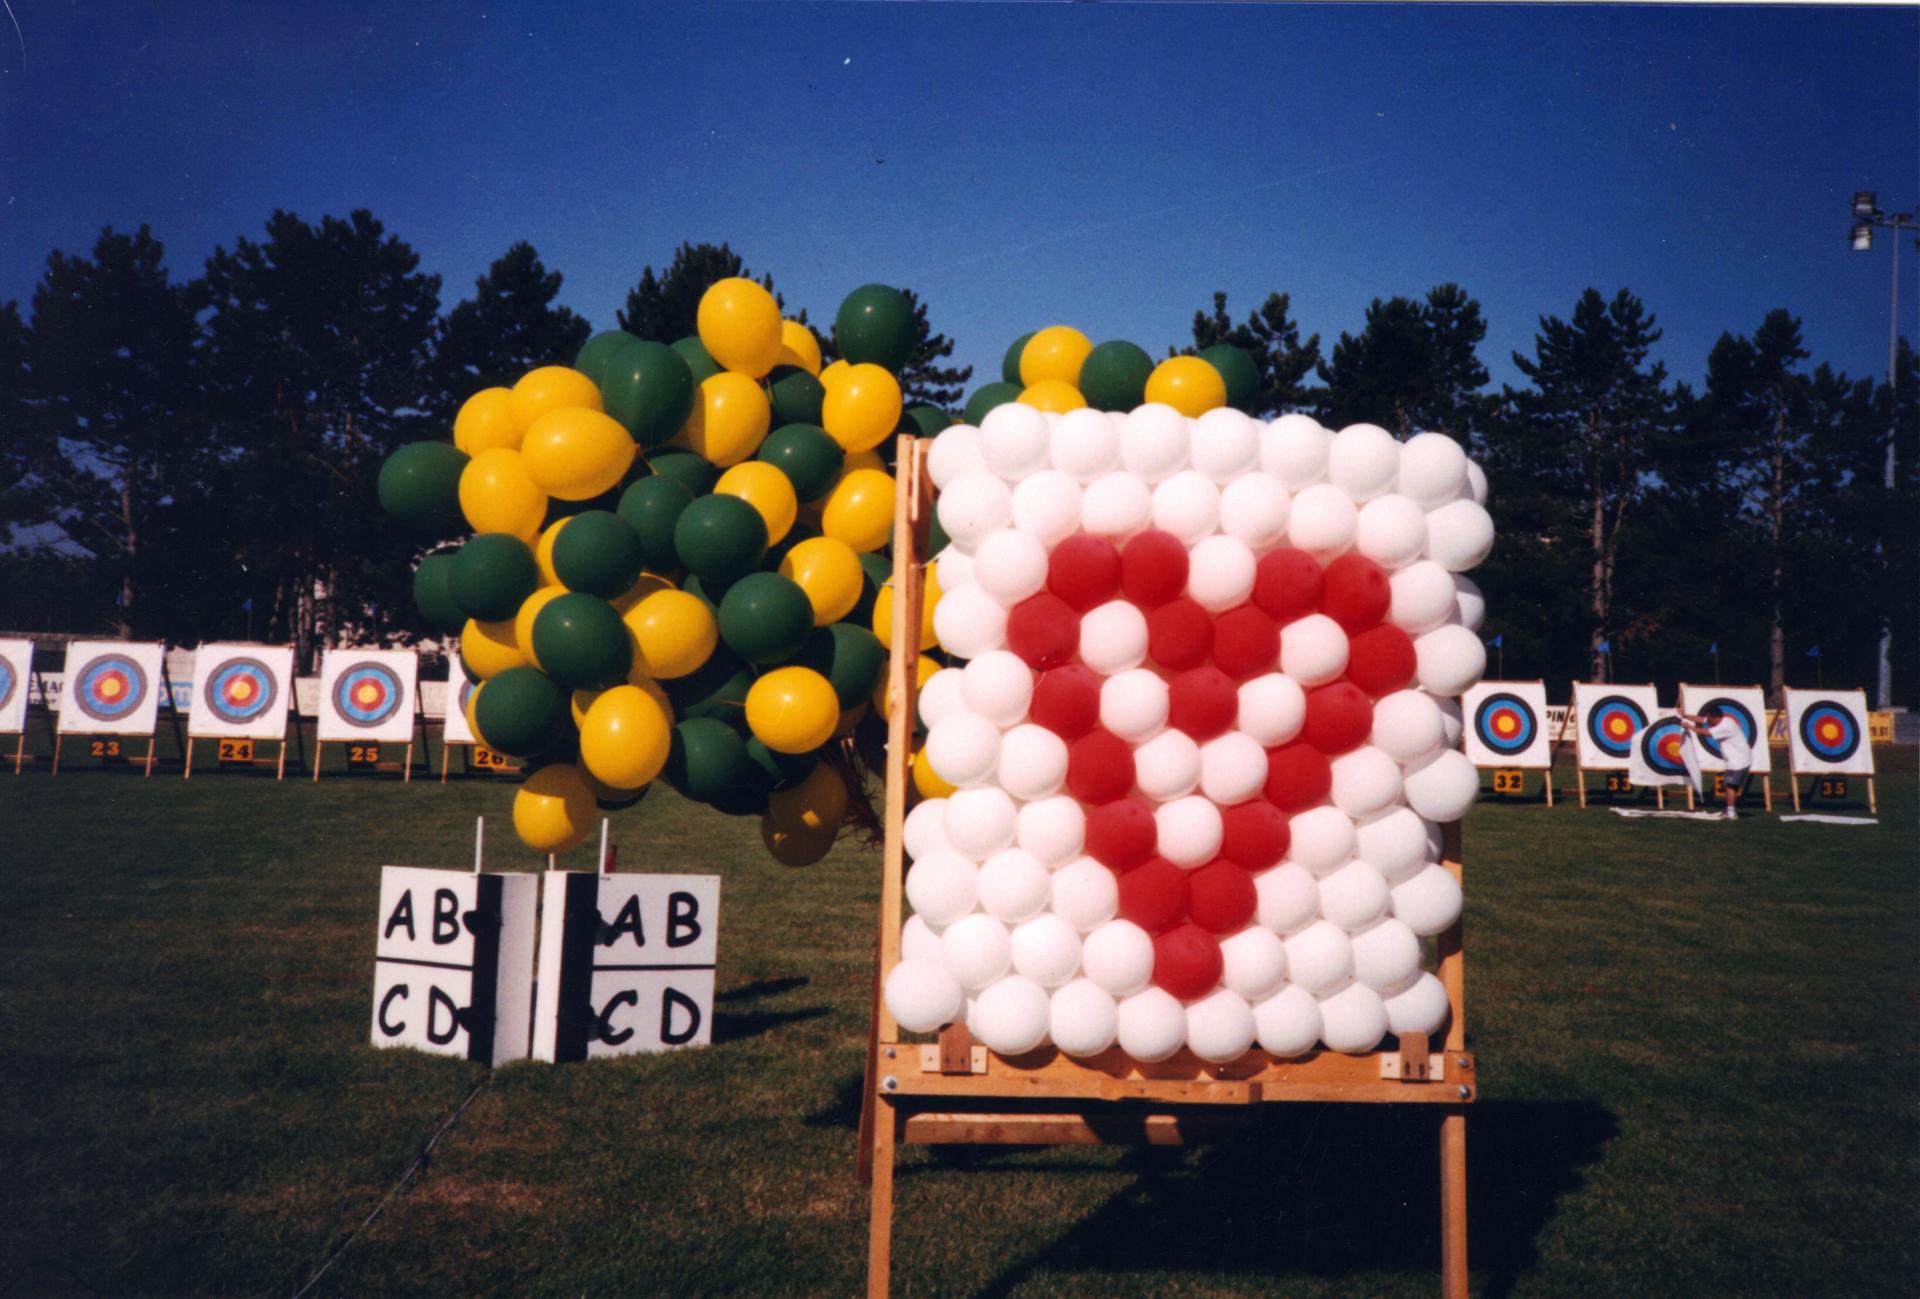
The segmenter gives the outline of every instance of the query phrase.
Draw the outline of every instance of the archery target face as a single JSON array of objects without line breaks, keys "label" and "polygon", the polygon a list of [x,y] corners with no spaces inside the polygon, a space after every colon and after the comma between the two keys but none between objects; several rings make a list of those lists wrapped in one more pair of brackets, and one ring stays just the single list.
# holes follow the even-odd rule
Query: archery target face
[{"label": "archery target face", "polygon": [[449,673],[444,707],[443,742],[453,744],[477,744],[468,721],[466,707],[474,687],[473,682],[466,675],[458,654],[449,656]]},{"label": "archery target face", "polygon": [[1469,689],[1462,697],[1465,751],[1476,766],[1500,768],[1546,768],[1551,766],[1551,738],[1546,720],[1548,710],[1543,682],[1482,682]]},{"label": "archery target face", "polygon": [[16,733],[24,730],[29,688],[32,642],[26,640],[0,639],[0,733]]},{"label": "archery target face", "polygon": [[207,737],[277,739],[285,737],[292,672],[292,650],[288,647],[218,644],[201,646],[195,655],[190,720],[190,734]]},{"label": "archery target face", "polygon": [[[1757,686],[1701,686],[1681,684],[1679,698],[1680,711],[1699,716],[1710,704],[1716,706],[1740,725],[1745,733],[1752,751],[1750,771],[1757,775],[1770,772],[1770,747],[1765,731],[1767,710],[1762,689]],[[1727,768],[1717,742],[1703,736],[1698,742],[1700,764],[1704,771],[1722,771]]]},{"label": "archery target face", "polygon": [[1592,683],[1574,683],[1576,746],[1579,767],[1588,770],[1627,770],[1632,756],[1634,738],[1659,711],[1654,687],[1647,685],[1604,685]]},{"label": "archery target face", "polygon": [[325,741],[359,741],[406,742],[411,738],[414,722],[413,696],[417,672],[417,658],[411,651],[327,650],[322,663],[318,738]]},{"label": "archery target face", "polygon": [[[1484,647],[1454,608],[1393,615],[1393,573],[1423,563],[1452,601],[1452,577],[1482,556],[1486,520],[1465,479],[1419,500],[1392,493],[1403,444],[1370,425],[1330,434],[1301,415],[1265,423],[1222,409],[1195,421],[1156,404],[1125,414],[1045,414],[1016,403],[938,435],[929,460],[941,524],[966,563],[945,565],[933,622],[944,648],[971,661],[927,685],[925,765],[956,791],[918,804],[906,823],[908,927],[884,986],[887,1007],[908,1032],[963,1021],[977,1041],[1004,1056],[1053,1045],[1071,1054],[1164,1059],[1181,1050],[1221,1063],[1258,1047],[1278,1056],[1373,1049],[1387,1032],[1438,1031],[1448,1005],[1431,997],[1416,949],[1459,917],[1457,878],[1430,858],[1441,821],[1458,819],[1480,788],[1470,761],[1444,744],[1440,710],[1420,687],[1451,703],[1484,672]],[[1359,505],[1388,494],[1392,535],[1383,543],[1359,518]],[[1404,753],[1407,722],[1431,713],[1431,748]],[[1379,700],[1409,695],[1381,713],[1401,761],[1371,742]]]},{"label": "archery target face", "polygon": [[76,642],[69,645],[60,706],[60,732],[126,735],[151,735],[156,727],[164,648],[158,643]]},{"label": "archery target face", "polygon": [[1793,771],[1800,773],[1873,775],[1874,769],[1864,691],[1787,690],[1787,731]]},{"label": "archery target face", "polygon": [[1668,713],[1657,717],[1634,735],[1629,771],[1634,784],[1644,786],[1686,785],[1693,783],[1698,766],[1698,745],[1692,742],[1686,729],[1674,715]]}]

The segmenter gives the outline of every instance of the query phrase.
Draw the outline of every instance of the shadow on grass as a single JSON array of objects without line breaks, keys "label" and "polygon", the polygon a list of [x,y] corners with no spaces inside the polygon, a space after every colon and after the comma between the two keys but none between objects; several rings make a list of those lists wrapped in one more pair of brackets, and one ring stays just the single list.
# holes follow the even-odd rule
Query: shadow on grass
[{"label": "shadow on grass", "polygon": [[837,1087],[832,1101],[803,1120],[805,1126],[813,1128],[839,1128],[858,1130],[864,1091],[864,1076],[859,1072],[843,1079]]},{"label": "shadow on grass", "polygon": [[[1185,1148],[1137,1148],[1121,1163],[1137,1180],[1049,1246],[1012,1264],[978,1293],[985,1299],[1007,1295],[1035,1274],[1055,1269],[1073,1272],[1201,1271],[1328,1276],[1379,1269],[1439,1273],[1438,1114],[1423,1107],[1285,1105],[1263,1109],[1231,1140]],[[1583,1186],[1583,1171],[1618,1133],[1617,1117],[1594,1102],[1493,1102],[1476,1103],[1469,1112],[1469,1260],[1486,1296],[1503,1296],[1539,1261],[1535,1241],[1564,1195]],[[989,1172],[1007,1148],[940,1147],[924,1173],[965,1168]],[[1049,1164],[1050,1176],[1074,1170]]]},{"label": "shadow on grass", "polygon": [[788,976],[775,978],[760,979],[740,986],[716,993],[714,998],[716,1002],[744,1000],[777,995],[810,985],[810,978],[798,976]]},{"label": "shadow on grass", "polygon": [[[787,1010],[737,1011],[715,1010],[712,1039],[716,1044],[758,1036],[789,1024],[820,1018],[831,1013],[827,1006],[806,1006]],[[715,994],[715,1003],[747,1001],[780,995],[810,985],[810,978],[791,976],[762,979]]]}]

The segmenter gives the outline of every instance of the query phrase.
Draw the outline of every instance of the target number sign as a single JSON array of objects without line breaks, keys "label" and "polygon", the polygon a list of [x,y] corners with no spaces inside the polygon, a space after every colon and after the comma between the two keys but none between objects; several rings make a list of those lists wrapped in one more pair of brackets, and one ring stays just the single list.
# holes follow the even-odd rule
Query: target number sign
[{"label": "target number sign", "polygon": [[122,743],[118,738],[93,739],[89,745],[89,756],[109,763],[123,761]]},{"label": "target number sign", "polygon": [[226,738],[218,741],[218,761],[224,764],[245,765],[254,762],[254,741],[249,738]]},{"label": "target number sign", "polygon": [[1817,782],[1817,795],[1822,798],[1845,799],[1848,795],[1848,780],[1844,777],[1822,777]]},{"label": "target number sign", "polygon": [[1632,781],[1625,772],[1614,771],[1607,773],[1606,782],[1606,789],[1608,793],[1631,793],[1634,788]]},{"label": "target number sign", "polygon": [[471,759],[473,767],[492,772],[505,772],[508,768],[508,760],[506,755],[488,748],[483,745],[476,745],[472,752]]},{"label": "target number sign", "polygon": [[414,721],[417,658],[411,652],[343,649],[327,651],[322,662],[319,739],[354,744],[405,743],[411,737]]},{"label": "target number sign", "polygon": [[368,744],[349,744],[347,748],[347,759],[349,767],[365,769],[376,767],[381,760],[381,746],[375,742]]},{"label": "target number sign", "polygon": [[494,1065],[527,1056],[537,881],[533,874],[491,874],[390,866],[383,868],[378,919],[371,1040],[376,1047],[407,1047]]},{"label": "target number sign", "polygon": [[1499,794],[1521,794],[1524,789],[1524,772],[1517,768],[1503,768],[1494,770],[1493,779],[1493,791]]}]

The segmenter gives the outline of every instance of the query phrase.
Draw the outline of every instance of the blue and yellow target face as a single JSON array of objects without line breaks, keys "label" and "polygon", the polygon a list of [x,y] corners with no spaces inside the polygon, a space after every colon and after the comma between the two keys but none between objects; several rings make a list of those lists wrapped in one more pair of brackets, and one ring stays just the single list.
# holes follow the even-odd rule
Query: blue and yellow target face
[{"label": "blue and yellow target face", "polygon": [[77,678],[69,684],[69,699],[83,715],[101,722],[117,722],[129,716],[139,709],[150,687],[146,672],[137,661],[124,654],[112,653],[97,657],[83,666]]},{"label": "blue and yellow target face", "polygon": [[1600,697],[1589,710],[1585,723],[1588,736],[1600,752],[1612,758],[1624,760],[1630,756],[1634,735],[1647,726],[1647,716],[1642,707],[1632,699],[1615,695]]},{"label": "blue and yellow target face", "polygon": [[19,676],[10,661],[0,657],[0,710],[4,710],[12,700],[16,691],[19,687]]},{"label": "blue and yellow target face", "polygon": [[[1735,720],[1740,726],[1750,746],[1757,746],[1759,742],[1759,730],[1756,720],[1749,709],[1742,703],[1727,697],[1715,697],[1702,705],[1701,712],[1716,709]],[[1724,757],[1718,742],[1704,733],[1698,738],[1706,752],[1716,758]]]},{"label": "blue and yellow target face", "polygon": [[1493,753],[1503,757],[1516,757],[1524,753],[1533,743],[1538,731],[1539,723],[1532,706],[1514,694],[1502,692],[1488,696],[1480,702],[1474,713],[1473,724],[1477,740]]},{"label": "blue and yellow target face", "polygon": [[225,661],[201,687],[201,701],[211,715],[230,725],[241,725],[259,718],[272,708],[278,697],[278,686],[273,673],[266,664],[257,658],[239,657]]},{"label": "blue and yellow target face", "polygon": [[1799,722],[1800,736],[1810,755],[1820,761],[1835,764],[1846,761],[1856,753],[1861,743],[1860,729],[1851,711],[1832,700],[1819,700],[1806,707]]},{"label": "blue and yellow target face", "polygon": [[1690,778],[1683,751],[1687,733],[1683,725],[1675,718],[1664,718],[1641,731],[1638,742],[1642,759],[1652,771],[1663,776],[1684,779]]},{"label": "blue and yellow target face", "polygon": [[369,729],[376,728],[391,718],[402,705],[404,691],[399,677],[391,668],[376,662],[364,662],[347,666],[336,679],[333,694],[335,712],[351,726]]}]

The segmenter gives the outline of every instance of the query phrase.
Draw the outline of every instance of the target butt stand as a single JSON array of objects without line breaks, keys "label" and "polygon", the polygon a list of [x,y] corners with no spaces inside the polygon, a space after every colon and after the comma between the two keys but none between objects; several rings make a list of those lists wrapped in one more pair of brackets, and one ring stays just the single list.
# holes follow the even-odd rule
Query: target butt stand
[{"label": "target butt stand", "polygon": [[[145,732],[86,729],[73,732],[95,747],[90,755],[107,760],[123,757],[118,748],[123,741],[145,738],[147,744],[146,752],[140,759],[143,777],[151,777],[157,754],[158,701],[162,701],[171,715],[178,747],[185,747],[179,712],[172,699],[172,683],[162,653],[159,667],[160,693],[157,698],[153,728]],[[80,707],[74,698],[76,687],[73,672],[68,671],[62,690],[61,724],[54,728],[54,746],[49,774],[56,777],[60,769],[67,732],[64,723],[67,707]]]},{"label": "target butt stand", "polygon": [[[1178,1144],[1244,1121],[1255,1105],[1282,1102],[1418,1103],[1430,1106],[1439,1135],[1442,1295],[1466,1299],[1467,1287],[1465,1115],[1479,1089],[1475,1063],[1464,1042],[1464,968],[1459,921],[1438,939],[1440,977],[1451,1011],[1441,1051],[1424,1035],[1409,1035],[1395,1047],[1355,1056],[1321,1051],[1282,1060],[1257,1049],[1226,1065],[1208,1064],[1185,1050],[1160,1063],[1139,1063],[1115,1049],[1079,1060],[1050,1047],[1007,1058],[973,1042],[963,1025],[950,1025],[934,1043],[905,1041],[883,998],[884,980],[899,959],[906,854],[903,841],[917,677],[916,647],[924,595],[924,543],[931,503],[921,439],[900,438],[894,534],[893,644],[887,687],[890,700],[882,887],[860,1133],[859,1174],[871,1187],[867,1295],[879,1299],[890,1294],[896,1161],[900,1144]],[[1460,875],[1459,826],[1444,826],[1444,865]]]},{"label": "target butt stand", "polygon": [[405,746],[404,758],[397,763],[376,760],[359,762],[354,759],[354,749],[370,747],[377,752],[384,744],[380,741],[322,740],[316,735],[313,763],[312,779],[315,783],[320,779],[325,745],[329,743],[343,744],[348,748],[349,770],[358,769],[385,772],[400,771],[404,783],[410,783],[416,742],[424,749],[428,742],[428,723],[418,688],[413,690],[412,725]]}]

